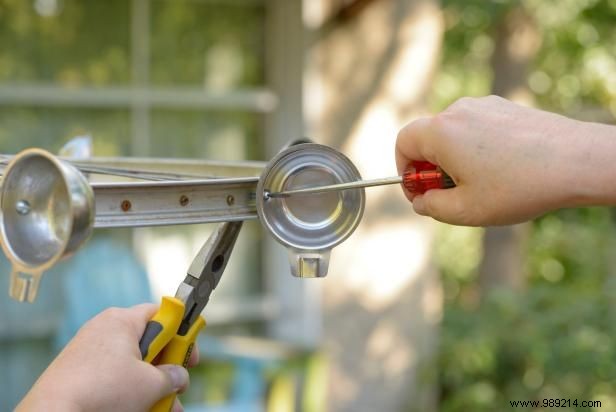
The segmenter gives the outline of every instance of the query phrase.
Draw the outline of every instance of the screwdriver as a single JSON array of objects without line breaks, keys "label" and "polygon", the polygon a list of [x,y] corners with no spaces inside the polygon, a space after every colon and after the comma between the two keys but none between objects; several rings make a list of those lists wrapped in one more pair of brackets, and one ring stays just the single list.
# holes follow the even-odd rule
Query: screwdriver
[{"label": "screwdriver", "polygon": [[407,190],[415,195],[422,194],[431,189],[445,189],[455,187],[455,183],[451,177],[438,166],[426,161],[412,161],[406,168],[402,176],[397,176],[385,178],[369,180],[363,180],[352,182],[321,186],[289,190],[286,191],[265,193],[266,198],[284,198],[297,195],[304,195],[368,187],[396,184],[402,183]]}]

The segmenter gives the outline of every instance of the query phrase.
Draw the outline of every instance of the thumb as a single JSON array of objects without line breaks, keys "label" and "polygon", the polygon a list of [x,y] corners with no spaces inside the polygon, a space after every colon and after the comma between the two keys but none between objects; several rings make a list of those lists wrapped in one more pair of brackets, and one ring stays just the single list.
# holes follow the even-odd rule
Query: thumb
[{"label": "thumb", "polygon": [[[189,375],[187,370],[180,365],[164,364],[152,368],[148,376],[147,382],[143,382],[148,389],[145,395],[148,399],[148,403],[153,404],[159,400],[173,393],[182,393],[189,386]],[[146,366],[152,367],[151,364]]]},{"label": "thumb", "polygon": [[166,376],[168,383],[170,383],[171,391],[167,391],[166,395],[172,392],[180,393],[184,392],[187,388],[189,384],[189,374],[186,368],[178,365],[168,364],[163,365],[158,365],[157,368],[160,371]]},{"label": "thumb", "polygon": [[415,212],[420,215],[429,216],[437,220],[445,223],[461,225],[473,225],[469,218],[470,214],[468,208],[463,199],[463,187],[457,187],[449,189],[433,189],[428,191],[422,195],[415,196],[412,201]]}]

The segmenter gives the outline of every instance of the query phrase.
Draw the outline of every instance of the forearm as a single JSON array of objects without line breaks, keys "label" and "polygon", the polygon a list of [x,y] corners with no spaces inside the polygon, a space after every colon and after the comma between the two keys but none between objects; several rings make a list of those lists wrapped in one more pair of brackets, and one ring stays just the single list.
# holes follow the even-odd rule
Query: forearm
[{"label": "forearm", "polygon": [[567,162],[565,176],[563,180],[568,197],[564,206],[573,207],[608,205],[616,205],[616,126],[576,121],[567,144],[561,149]]},{"label": "forearm", "polygon": [[16,408],[16,412],[42,411],[59,412],[79,412],[83,410],[72,399],[61,394],[57,389],[47,388],[41,382],[37,382],[35,385],[19,404]]}]

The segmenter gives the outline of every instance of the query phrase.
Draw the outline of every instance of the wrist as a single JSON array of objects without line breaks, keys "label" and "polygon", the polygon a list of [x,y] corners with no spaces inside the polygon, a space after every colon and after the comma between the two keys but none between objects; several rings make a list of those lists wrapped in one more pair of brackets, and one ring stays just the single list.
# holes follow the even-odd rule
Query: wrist
[{"label": "wrist", "polygon": [[57,411],[68,412],[79,412],[84,410],[79,404],[73,393],[65,393],[62,388],[55,385],[46,385],[45,380],[39,379],[32,388],[17,406],[16,409],[17,412],[36,411],[48,411],[53,412]]},{"label": "wrist", "polygon": [[563,165],[564,175],[561,180],[563,184],[562,190],[565,194],[564,207],[576,207],[610,205],[616,205],[616,127],[602,124],[574,121],[571,131],[570,138],[566,140],[561,150],[565,154],[561,157],[567,163]]},{"label": "wrist", "polygon": [[58,397],[58,395],[54,393],[50,393],[46,395],[37,393],[29,393],[17,406],[15,410],[17,412],[39,411],[60,412],[81,412],[83,409],[75,402],[69,399]]}]

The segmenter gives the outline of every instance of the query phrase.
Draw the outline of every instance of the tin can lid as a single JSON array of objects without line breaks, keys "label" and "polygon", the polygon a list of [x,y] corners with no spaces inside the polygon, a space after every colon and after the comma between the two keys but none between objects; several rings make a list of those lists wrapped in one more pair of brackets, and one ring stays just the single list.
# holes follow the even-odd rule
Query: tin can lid
[{"label": "tin can lid", "polygon": [[350,236],[359,223],[363,214],[365,199],[364,189],[358,189],[307,195],[297,195],[284,198],[268,198],[266,193],[324,185],[343,183],[360,180],[361,176],[352,162],[341,153],[327,146],[311,143],[291,146],[274,157],[263,171],[257,187],[256,197],[258,214],[263,225],[282,245],[301,251],[326,251],[340,243]]}]

